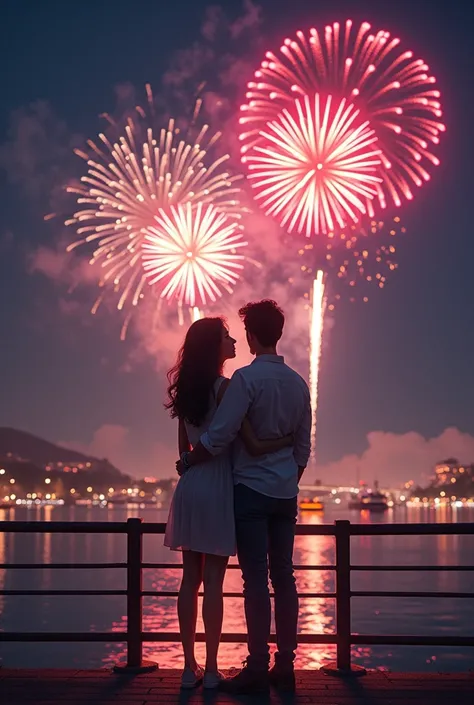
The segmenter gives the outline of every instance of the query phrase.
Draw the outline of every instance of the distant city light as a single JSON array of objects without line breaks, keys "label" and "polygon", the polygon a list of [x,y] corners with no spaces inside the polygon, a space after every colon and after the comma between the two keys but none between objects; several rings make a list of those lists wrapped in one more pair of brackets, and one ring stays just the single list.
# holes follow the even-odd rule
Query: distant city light
[{"label": "distant city light", "polygon": [[45,480],[45,484],[49,484],[51,483],[51,479],[50,478],[46,478]]},{"label": "distant city light", "polygon": [[11,483],[9,484],[15,484],[15,479],[13,478],[11,478],[9,482]]}]

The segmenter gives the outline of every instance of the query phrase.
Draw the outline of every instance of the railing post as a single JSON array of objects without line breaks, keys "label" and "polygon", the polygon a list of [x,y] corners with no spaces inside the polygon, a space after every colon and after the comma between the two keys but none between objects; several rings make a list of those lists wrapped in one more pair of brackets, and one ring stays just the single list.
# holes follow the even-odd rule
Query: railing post
[{"label": "railing post", "polygon": [[337,644],[337,668],[341,671],[350,671],[351,667],[351,587],[350,564],[350,521],[335,521],[336,547],[336,617],[338,639]]},{"label": "railing post", "polygon": [[154,671],[159,666],[154,661],[142,661],[142,576],[143,544],[142,518],[128,518],[127,523],[127,661],[114,667],[115,671],[121,673],[140,673]]},{"label": "railing post", "polygon": [[336,520],[335,525],[336,553],[336,617],[337,643],[336,662],[323,667],[324,672],[329,675],[348,676],[360,676],[366,673],[365,669],[351,664],[351,547],[350,543],[351,535],[351,525],[349,520]]}]

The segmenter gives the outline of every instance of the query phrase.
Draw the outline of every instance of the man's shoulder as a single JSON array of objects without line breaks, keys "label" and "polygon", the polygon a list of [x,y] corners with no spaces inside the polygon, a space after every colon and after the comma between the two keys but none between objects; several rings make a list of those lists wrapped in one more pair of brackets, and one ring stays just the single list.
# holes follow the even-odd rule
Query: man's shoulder
[{"label": "man's shoulder", "polygon": [[308,385],[302,376],[291,367],[284,362],[277,364],[273,363],[261,364],[250,364],[237,369],[233,375],[240,375],[245,381],[251,381],[261,379],[271,379],[278,380],[279,378],[290,379],[296,384],[301,385],[308,390]]},{"label": "man's shoulder", "polygon": [[302,386],[307,389],[308,389],[308,385],[304,378],[295,370],[291,367],[285,363],[286,371],[287,369],[287,374],[294,379],[296,383]]},{"label": "man's shoulder", "polygon": [[239,368],[235,370],[232,376],[232,377],[239,376],[246,377],[250,374],[252,370],[252,366],[253,365],[249,364],[247,365]]}]

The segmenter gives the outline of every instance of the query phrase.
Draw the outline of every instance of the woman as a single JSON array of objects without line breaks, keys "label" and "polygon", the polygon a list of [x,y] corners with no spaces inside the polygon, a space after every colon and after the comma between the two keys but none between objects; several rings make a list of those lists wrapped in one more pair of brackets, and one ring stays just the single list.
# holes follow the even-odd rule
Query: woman
[{"label": "woman", "polygon": [[[178,597],[178,613],[184,656],[184,668],[181,684],[183,688],[194,688],[202,679],[205,688],[217,688],[221,677],[216,664],[223,619],[223,583],[229,556],[236,554],[233,505],[233,481],[230,451],[190,468],[179,480],[171,505],[165,536],[164,545],[174,550],[181,550],[183,555],[183,575]],[[207,429],[229,382],[222,374],[224,362],[235,357],[235,341],[231,336],[222,318],[204,318],[193,323],[187,333],[176,364],[168,374],[169,383],[167,407],[172,417],[179,419],[178,434],[179,455],[191,449]],[[268,441],[256,439],[249,422],[245,419],[239,434],[249,453],[256,455],[272,452],[292,443],[291,437]],[[206,642],[206,657],[205,672],[196,662],[194,651],[198,603],[198,592],[202,582],[204,586],[203,614]]]}]

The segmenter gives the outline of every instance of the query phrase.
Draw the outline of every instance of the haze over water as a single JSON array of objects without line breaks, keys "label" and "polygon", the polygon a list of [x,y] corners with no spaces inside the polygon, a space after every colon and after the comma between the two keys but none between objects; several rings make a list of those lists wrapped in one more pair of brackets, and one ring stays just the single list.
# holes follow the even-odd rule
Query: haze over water
[{"label": "haze over water", "polygon": [[[388,537],[356,537],[352,539],[352,563],[363,565],[412,565],[415,572],[391,573],[353,573],[352,586],[354,590],[387,590],[474,591],[474,573],[416,573],[416,567],[422,565],[467,565],[473,558],[474,536]],[[56,596],[44,597],[0,596],[0,629],[4,631],[121,631],[125,629],[126,600],[123,596],[86,597]],[[370,634],[469,635],[474,621],[474,599],[358,598],[352,600],[354,632]],[[126,554],[126,535],[18,534],[0,534],[0,563],[31,562],[82,562],[101,563],[124,562]],[[110,665],[126,655],[123,644],[12,644],[1,644],[0,654],[5,666],[32,667],[96,667]],[[461,671],[470,668],[473,653],[468,649],[437,647],[356,647],[353,661],[365,666],[412,671]],[[80,570],[0,570],[0,589],[125,589],[126,577],[124,569]],[[166,521],[166,510],[89,509],[84,507],[47,507],[40,509],[0,510],[0,520],[124,521],[131,516],[142,516],[145,521]],[[336,519],[349,519],[353,522],[468,522],[474,520],[474,509],[398,509],[373,517],[332,506],[323,515],[309,514],[299,518],[304,523],[331,523]],[[301,598],[299,628],[303,633],[330,633],[335,631],[334,600]],[[146,597],[144,601],[144,631],[177,631],[176,598]],[[295,564],[330,565],[335,561],[333,537],[296,537]],[[297,572],[299,592],[333,592],[334,572],[330,570]],[[144,589],[162,591],[178,590],[180,569],[144,570]],[[144,656],[158,661],[161,667],[182,667],[180,644],[144,644]],[[316,668],[335,658],[335,647],[303,645],[298,650],[297,668]],[[144,536],[144,562],[180,563],[180,555],[162,547],[163,536]],[[242,598],[226,598],[224,632],[244,632],[245,628]],[[246,653],[245,645],[223,644],[220,653],[221,667],[239,666]],[[240,570],[228,570],[225,583],[225,590],[241,592]],[[198,660],[203,661],[204,645],[198,644]],[[204,630],[200,620],[197,631]]]}]

